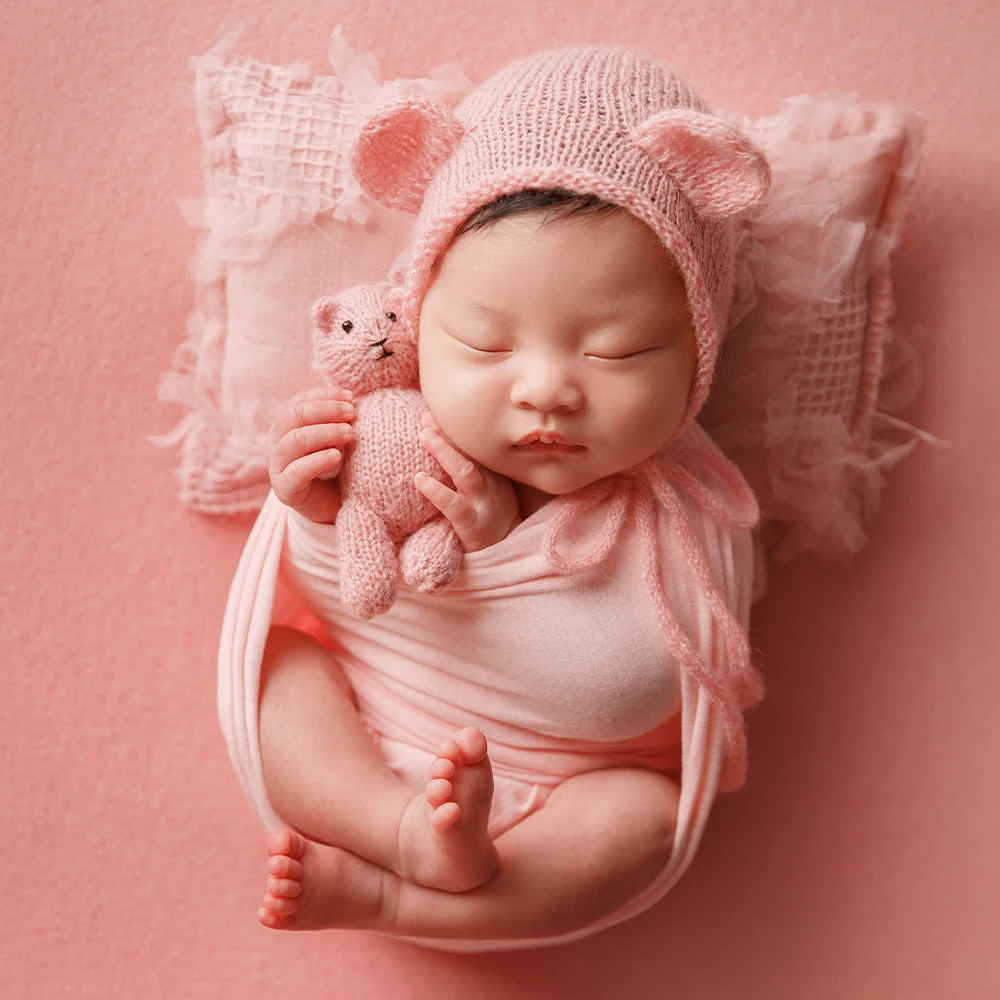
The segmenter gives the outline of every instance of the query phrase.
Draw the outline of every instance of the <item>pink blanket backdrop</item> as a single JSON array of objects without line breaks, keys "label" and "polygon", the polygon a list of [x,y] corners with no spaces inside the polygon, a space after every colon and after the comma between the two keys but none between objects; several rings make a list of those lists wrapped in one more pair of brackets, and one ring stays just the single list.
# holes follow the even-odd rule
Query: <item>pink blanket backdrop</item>
[{"label": "pink blanket backdrop", "polygon": [[[0,359],[2,572],[0,576],[3,905],[0,909],[0,995],[6,998],[510,998],[983,998],[1000,996],[997,900],[1000,891],[998,766],[1000,511],[1000,354],[999,13],[990,0],[902,2],[604,0],[449,4],[432,0],[169,2],[37,2],[7,6],[0,43],[3,254]],[[323,71],[328,35],[338,21],[356,49],[377,53],[385,76],[414,76],[455,57],[476,80],[515,56],[553,42],[616,41],[643,45],[671,62],[717,106],[760,116],[794,93],[844,92],[911,105],[927,115],[929,144],[895,267],[900,324],[927,332],[925,390],[907,418],[954,444],[949,450],[922,445],[894,472],[870,546],[847,568],[803,560],[779,568],[754,623],[771,693],[751,720],[751,778],[742,793],[718,800],[696,862],[669,898],[646,915],[586,942],[547,951],[479,956],[436,954],[364,933],[275,934],[259,928],[254,915],[263,887],[263,839],[230,769],[215,717],[215,650],[227,589],[249,522],[195,516],[177,504],[173,454],[147,443],[183,415],[155,398],[193,302],[188,266],[195,240],[173,199],[200,194],[199,146],[187,63],[241,22],[238,50],[272,62],[307,60]]]}]

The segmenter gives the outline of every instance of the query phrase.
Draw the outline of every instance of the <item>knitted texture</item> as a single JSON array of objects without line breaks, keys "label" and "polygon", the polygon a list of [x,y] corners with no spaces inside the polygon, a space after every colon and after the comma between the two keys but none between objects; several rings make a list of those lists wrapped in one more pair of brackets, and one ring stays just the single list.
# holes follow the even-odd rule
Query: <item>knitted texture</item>
[{"label": "knitted texture", "polygon": [[[667,67],[641,53],[617,47],[583,47],[547,51],[513,63],[471,92],[452,112],[421,96],[405,96],[382,106],[361,127],[350,151],[352,170],[367,194],[386,205],[419,208],[410,246],[401,314],[414,332],[435,265],[466,217],[500,196],[529,188],[558,188],[596,196],[627,209],[657,235],[683,274],[695,335],[697,362],[685,413],[669,445],[653,460],[584,488],[553,523],[544,547],[552,566],[567,573],[595,568],[611,551],[625,517],[635,517],[644,539],[644,579],[667,645],[684,669],[705,686],[715,706],[727,753],[721,785],[733,789],[745,781],[747,757],[742,711],[759,701],[764,691],[745,632],[719,594],[678,493],[685,488],[706,517],[751,530],[759,520],[758,504],[738,469],[719,453],[706,449],[693,456],[676,444],[705,402],[726,327],[733,293],[735,253],[744,216],[767,193],[771,173],[765,157],[737,127],[714,116],[691,88]],[[671,611],[665,594],[656,527],[657,503],[679,536],[688,569],[700,588],[723,639],[721,661],[705,663]],[[566,523],[613,495],[606,526],[595,549],[585,560],[568,561],[558,553],[557,540]],[[735,501],[728,510],[690,472],[694,466],[726,483]]]},{"label": "knitted texture", "polygon": [[187,410],[173,430],[154,439],[162,447],[182,445],[177,475],[181,502],[205,514],[233,514],[259,510],[270,488],[264,452],[267,429],[293,394],[318,383],[311,369],[310,305],[321,295],[331,295],[357,284],[382,281],[405,246],[413,218],[372,203],[348,170],[349,146],[373,108],[402,93],[424,93],[453,106],[471,84],[454,63],[431,68],[426,78],[383,81],[373,54],[355,51],[336,27],[329,42],[330,73],[314,76],[304,64],[275,66],[229,55],[238,32],[230,34],[208,53],[193,59],[195,100],[202,139],[205,197],[176,199],[187,221],[200,229],[197,254],[192,263],[196,300],[184,338],[160,384],[159,398]]},{"label": "knitted texture", "polygon": [[[759,522],[759,507],[739,469],[714,450],[676,446],[624,473],[602,479],[578,492],[550,524],[542,545],[552,567],[566,573],[598,568],[611,553],[631,510],[642,539],[643,575],[661,631],[672,654],[706,690],[718,710],[726,755],[719,788],[730,791],[744,785],[747,771],[747,747],[742,713],[762,700],[765,686],[754,663],[748,637],[721,595],[680,494],[687,494],[707,518],[723,526],[751,529]],[[710,664],[703,660],[668,605],[663,582],[656,516],[656,501],[668,515],[690,569],[721,635],[722,658]],[[561,533],[580,515],[608,500],[608,516],[598,541],[589,554],[571,561],[557,550]],[[716,477],[724,489],[713,491],[704,484]],[[719,500],[722,494],[730,498],[729,504]]]},{"label": "knitted texture", "polygon": [[317,371],[332,383],[354,392],[355,444],[345,449],[339,480],[343,503],[335,521],[341,564],[341,593],[345,606],[363,620],[385,612],[394,604],[398,576],[420,592],[430,593],[450,583],[459,569],[463,548],[452,527],[414,486],[414,474],[421,470],[451,485],[441,466],[419,444],[420,419],[427,409],[417,388],[417,357],[413,338],[402,331],[397,293],[375,286],[356,286],[335,297],[320,299],[314,306],[314,358]]},{"label": "knitted texture", "polygon": [[[846,560],[864,546],[891,469],[927,434],[896,419],[920,388],[919,330],[889,326],[892,302],[890,267],[924,144],[924,125],[916,112],[895,106],[801,96],[784,101],[776,114],[755,120],[726,114],[770,159],[774,183],[750,219],[737,260],[736,297],[709,397],[697,419],[747,477],[762,507],[761,546],[783,561],[803,551]],[[253,60],[228,61],[225,45],[197,59],[196,103],[203,136],[206,198],[178,200],[189,223],[204,228],[194,269],[197,302],[159,396],[186,411],[172,431],[150,439],[163,447],[181,445],[177,474],[182,502],[207,514],[258,510],[270,485],[263,453],[266,429],[291,395],[312,384],[309,306],[320,295],[384,279],[409,239],[415,217],[371,203],[347,168],[351,143],[374,109],[405,94],[419,94],[453,107],[472,86],[453,64],[430,71],[434,79],[382,81],[371,53],[355,53],[336,30],[331,45],[332,77],[313,76],[300,66],[268,66]]]},{"label": "knitted texture", "polygon": [[678,436],[696,415],[707,395],[732,297],[734,255],[740,217],[766,193],[770,175],[766,159],[737,127],[712,115],[694,91],[669,68],[640,53],[623,48],[587,47],[552,50],[515,62],[471,92],[452,112],[421,96],[407,96],[384,105],[361,127],[350,152],[353,172],[368,194],[384,204],[420,206],[412,238],[403,312],[415,329],[433,266],[470,213],[502,195],[528,188],[557,187],[597,196],[628,209],[655,232],[676,261],[685,279],[698,353],[695,378]]}]

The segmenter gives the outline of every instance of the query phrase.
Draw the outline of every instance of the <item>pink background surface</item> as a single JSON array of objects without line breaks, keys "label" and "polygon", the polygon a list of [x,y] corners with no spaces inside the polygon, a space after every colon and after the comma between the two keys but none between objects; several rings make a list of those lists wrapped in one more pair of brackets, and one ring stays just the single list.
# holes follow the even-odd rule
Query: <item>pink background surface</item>
[{"label": "pink background surface", "polygon": [[[460,4],[393,0],[224,3],[30,0],[5,10],[0,56],[3,248],[0,360],[2,570],[0,583],[3,904],[0,908],[0,995],[13,998],[428,997],[986,998],[1000,996],[996,700],[1000,694],[1000,559],[998,442],[1000,349],[999,18],[992,0],[901,2],[605,0]],[[755,114],[772,112],[781,96],[828,90],[905,103],[927,114],[930,143],[896,268],[901,322],[927,331],[926,388],[909,419],[953,443],[949,450],[921,447],[894,473],[870,547],[847,569],[804,561],[779,569],[756,619],[755,643],[764,655],[771,694],[751,720],[751,779],[745,791],[718,802],[695,865],[667,900],[645,916],[582,944],[517,955],[450,957],[364,934],[277,935],[253,919],[263,882],[263,839],[231,773],[215,718],[215,652],[227,587],[248,522],[208,520],[180,509],[175,497],[173,453],[152,449],[145,437],[168,429],[181,414],[154,397],[193,302],[186,268],[194,242],[172,199],[199,194],[200,166],[187,63],[241,21],[240,50],[270,61],[304,59],[323,69],[328,34],[338,20],[357,49],[377,52],[386,76],[414,75],[456,56],[476,79],[515,56],[553,41],[615,40],[647,46],[695,82],[712,104]]]}]

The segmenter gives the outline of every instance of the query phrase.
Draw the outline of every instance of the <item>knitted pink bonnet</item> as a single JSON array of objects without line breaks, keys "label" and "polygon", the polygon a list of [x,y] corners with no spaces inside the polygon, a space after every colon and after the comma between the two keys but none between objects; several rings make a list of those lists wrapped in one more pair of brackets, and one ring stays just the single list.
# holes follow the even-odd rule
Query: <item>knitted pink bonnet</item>
[{"label": "knitted pink bonnet", "polygon": [[763,154],[735,127],[711,114],[700,98],[672,70],[643,53],[619,47],[577,47],[548,50],[512,63],[469,93],[454,111],[412,94],[383,105],[362,127],[352,147],[351,164],[356,177],[369,196],[388,207],[418,212],[411,240],[403,314],[414,332],[433,266],[468,215],[501,196],[528,188],[563,188],[578,194],[593,195],[626,208],[656,233],[683,273],[695,330],[698,362],[687,409],[677,437],[699,411],[707,395],[726,322],[732,292],[734,256],[739,216],[764,196],[771,179]]},{"label": "knitted pink bonnet", "polygon": [[[736,127],[713,115],[693,90],[669,68],[639,51],[599,46],[550,50],[516,61],[470,92],[453,111],[420,95],[406,95],[378,108],[359,131],[350,153],[353,173],[368,195],[385,206],[417,213],[408,253],[401,317],[416,336],[421,305],[436,263],[468,216],[499,197],[531,188],[559,188],[599,198],[625,208],[652,229],[675,260],[683,276],[695,333],[697,363],[685,414],[668,448],[635,468],[597,481],[566,498],[547,529],[543,547],[552,566],[567,573],[597,566],[612,552],[626,520],[634,519],[642,538],[643,573],[660,627],[677,659],[709,692],[718,709],[727,749],[720,787],[733,789],[743,783],[747,767],[743,710],[759,701],[764,690],[745,633],[722,597],[677,489],[685,491],[711,520],[750,529],[760,517],[756,500],[739,471],[716,450],[686,446],[680,438],[706,400],[726,324],[733,287],[734,257],[743,214],[764,197],[771,179],[766,157]],[[706,662],[681,626],[667,600],[658,553],[656,507],[663,506],[680,536],[685,556],[721,634],[727,654]],[[565,559],[556,545],[563,530],[582,512],[607,503],[606,524],[592,552],[576,560]],[[706,471],[727,483],[728,504],[703,484]]]}]

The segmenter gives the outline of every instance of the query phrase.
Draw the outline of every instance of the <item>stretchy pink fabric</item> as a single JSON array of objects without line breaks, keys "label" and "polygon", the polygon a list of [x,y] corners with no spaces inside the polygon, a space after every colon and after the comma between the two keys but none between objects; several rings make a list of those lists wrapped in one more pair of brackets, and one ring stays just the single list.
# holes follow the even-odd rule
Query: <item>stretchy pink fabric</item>
[{"label": "stretchy pink fabric", "polygon": [[[541,549],[543,533],[563,501],[557,497],[515,528],[506,539],[482,551],[465,554],[459,575],[449,589],[429,597],[402,586],[391,612],[366,622],[350,617],[339,602],[336,541],[333,526],[313,524],[286,508],[271,493],[254,527],[232,584],[220,647],[219,713],[232,761],[258,817],[267,829],[283,824],[268,801],[262,775],[257,719],[261,655],[270,625],[306,605],[323,628],[323,638],[353,686],[360,715],[394,771],[416,789],[424,788],[436,745],[467,725],[479,726],[488,737],[497,786],[489,827],[494,837],[542,805],[553,787],[570,775],[618,764],[641,764],[676,775],[681,786],[679,817],[671,856],[665,868],[640,896],[596,924],[557,939],[505,941],[421,941],[433,947],[466,951],[530,947],[576,939],[639,913],[663,897],[692,861],[717,788],[723,754],[721,726],[705,690],[680,669],[668,650],[642,578],[639,531],[626,523],[615,551],[596,569],[567,575],[553,571]],[[744,629],[748,624],[753,580],[753,545],[749,530],[715,523],[681,493],[723,599]],[[666,511],[659,508],[657,526],[667,600],[691,641],[708,664],[726,654],[717,626],[682,552]],[[580,517],[561,543],[570,558],[589,549],[607,514],[600,506]],[[690,443],[716,449],[704,431],[694,422],[684,434]],[[297,596],[283,609],[275,593],[288,582]],[[726,505],[739,499],[720,495]]]}]

